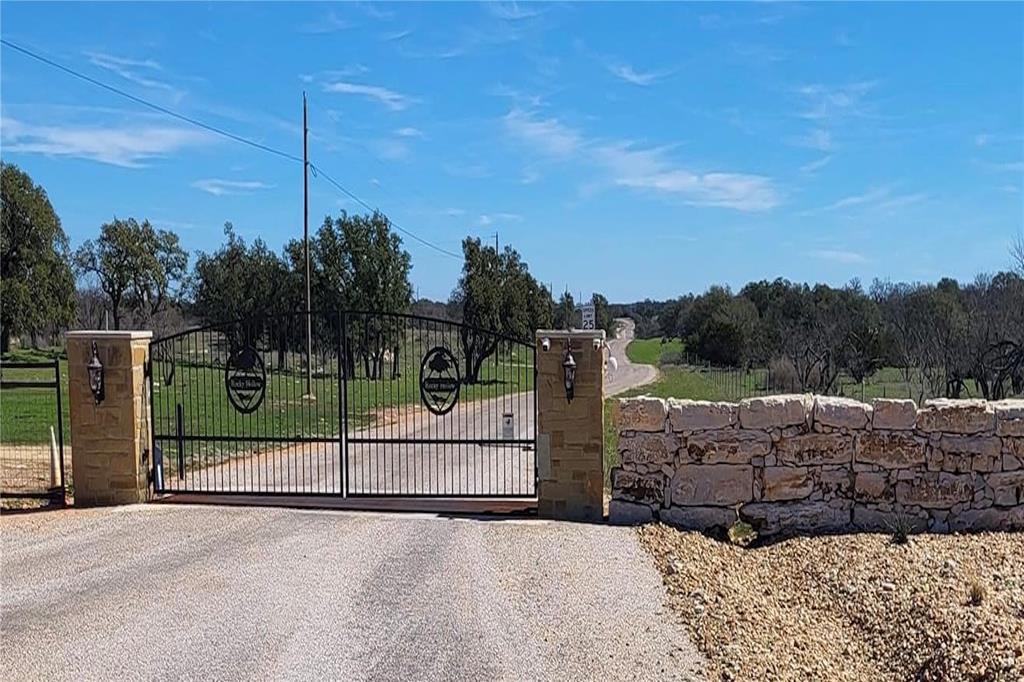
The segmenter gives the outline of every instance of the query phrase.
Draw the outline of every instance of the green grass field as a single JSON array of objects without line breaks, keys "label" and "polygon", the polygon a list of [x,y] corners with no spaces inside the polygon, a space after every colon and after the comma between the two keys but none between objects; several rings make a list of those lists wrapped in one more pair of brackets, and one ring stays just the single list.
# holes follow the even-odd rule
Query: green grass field
[{"label": "green grass field", "polygon": [[626,349],[627,356],[632,362],[640,364],[658,365],[662,355],[667,352],[680,353],[683,349],[683,343],[678,339],[674,339],[664,342],[659,338],[650,339],[636,339],[629,344]]},{"label": "green grass field", "polygon": [[[19,444],[48,443],[50,438],[50,426],[56,427],[56,396],[53,388],[12,388],[0,390],[0,443]],[[52,381],[55,373],[50,369],[17,369],[1,367],[3,379],[9,381]],[[4,355],[3,362],[51,362],[57,355],[56,351],[34,350],[18,350]],[[65,444],[69,443],[70,433],[70,413],[68,399],[68,369],[66,360],[60,359],[63,423]]]}]

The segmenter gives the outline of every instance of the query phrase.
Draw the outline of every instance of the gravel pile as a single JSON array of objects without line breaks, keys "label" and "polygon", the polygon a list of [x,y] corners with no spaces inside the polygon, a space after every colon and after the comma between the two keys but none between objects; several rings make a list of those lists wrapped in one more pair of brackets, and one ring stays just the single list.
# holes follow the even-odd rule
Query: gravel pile
[{"label": "gravel pile", "polygon": [[795,538],[760,547],[745,548],[658,524],[639,529],[642,544],[655,558],[667,588],[670,604],[707,660],[709,679],[738,680],[1024,680],[1024,534],[928,535],[914,536],[905,544],[895,544],[890,536],[873,534]]}]

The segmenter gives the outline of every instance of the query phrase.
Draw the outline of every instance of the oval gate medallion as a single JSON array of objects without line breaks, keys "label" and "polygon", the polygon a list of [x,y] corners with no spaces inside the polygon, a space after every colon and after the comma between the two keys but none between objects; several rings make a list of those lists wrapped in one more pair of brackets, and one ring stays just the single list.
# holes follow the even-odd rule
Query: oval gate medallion
[{"label": "oval gate medallion", "polygon": [[236,410],[244,414],[249,414],[256,410],[264,399],[266,380],[264,364],[258,352],[252,346],[243,346],[235,351],[229,356],[225,369],[225,384],[229,400]]},{"label": "oval gate medallion", "polygon": [[443,416],[452,410],[457,403],[460,389],[460,377],[458,364],[454,355],[446,348],[438,345],[427,352],[422,361],[420,371],[420,389],[422,402],[430,412],[438,416]]}]

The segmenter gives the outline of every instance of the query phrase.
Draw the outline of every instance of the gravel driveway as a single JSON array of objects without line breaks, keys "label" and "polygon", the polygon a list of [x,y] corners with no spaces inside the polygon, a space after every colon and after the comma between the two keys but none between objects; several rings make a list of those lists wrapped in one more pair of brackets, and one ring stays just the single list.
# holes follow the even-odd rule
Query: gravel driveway
[{"label": "gravel driveway", "polygon": [[112,509],[72,510],[0,517],[3,544],[0,666],[6,679],[310,679],[379,680],[606,679],[694,679],[698,656],[665,607],[661,579],[630,529],[534,520],[476,520],[425,516],[254,508],[142,505]]},{"label": "gravel driveway", "polygon": [[614,321],[619,325],[616,337],[607,342],[611,356],[615,357],[618,367],[613,370],[609,367],[605,375],[605,381],[604,392],[606,397],[621,393],[631,388],[653,382],[657,377],[657,369],[651,365],[637,364],[632,363],[627,356],[625,350],[629,343],[634,338],[635,324],[630,318],[618,318]]}]

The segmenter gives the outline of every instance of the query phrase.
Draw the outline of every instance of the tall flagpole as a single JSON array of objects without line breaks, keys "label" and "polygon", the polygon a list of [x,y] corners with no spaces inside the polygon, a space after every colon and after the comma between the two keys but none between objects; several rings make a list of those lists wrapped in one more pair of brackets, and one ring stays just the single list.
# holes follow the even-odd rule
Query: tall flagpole
[{"label": "tall flagpole", "polygon": [[303,199],[304,209],[304,256],[305,260],[306,316],[307,365],[306,380],[306,397],[312,399],[314,396],[312,388],[312,364],[313,360],[312,349],[311,312],[311,292],[310,269],[308,213],[308,131],[306,94],[303,90],[303,183],[304,195]]}]

